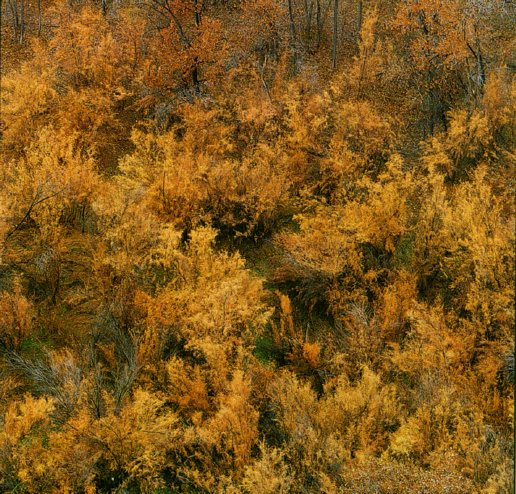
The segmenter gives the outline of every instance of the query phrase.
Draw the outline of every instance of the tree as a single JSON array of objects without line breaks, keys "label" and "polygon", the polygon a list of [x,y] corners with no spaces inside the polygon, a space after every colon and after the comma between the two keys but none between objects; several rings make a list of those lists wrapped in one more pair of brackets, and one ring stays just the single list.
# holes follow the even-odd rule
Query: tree
[{"label": "tree", "polygon": [[179,1],[159,0],[152,0],[146,4],[152,21],[156,26],[156,33],[151,42],[152,57],[154,62],[153,75],[157,84],[166,87],[173,88],[178,82],[191,85],[195,93],[199,93],[203,82],[209,83],[224,62],[226,48],[222,35],[221,23],[207,12],[207,5],[204,1],[194,0]]}]

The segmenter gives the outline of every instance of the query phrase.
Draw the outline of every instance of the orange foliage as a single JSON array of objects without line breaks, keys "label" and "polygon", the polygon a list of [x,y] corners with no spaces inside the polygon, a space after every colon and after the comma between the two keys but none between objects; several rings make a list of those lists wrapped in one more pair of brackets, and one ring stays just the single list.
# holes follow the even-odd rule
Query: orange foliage
[{"label": "orange foliage", "polygon": [[[372,2],[159,0],[131,3],[9,2],[2,9],[2,59],[0,203],[0,492],[284,493],[511,493],[514,445],[514,214],[513,83],[510,72],[514,38],[510,1],[423,0]],[[333,43],[337,66],[330,67]]]}]

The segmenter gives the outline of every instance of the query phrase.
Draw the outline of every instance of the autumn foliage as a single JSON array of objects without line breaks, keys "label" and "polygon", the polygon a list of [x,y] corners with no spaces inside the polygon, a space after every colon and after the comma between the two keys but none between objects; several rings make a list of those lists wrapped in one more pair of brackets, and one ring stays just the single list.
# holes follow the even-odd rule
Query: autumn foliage
[{"label": "autumn foliage", "polygon": [[436,0],[382,1],[170,0],[112,1],[8,0],[2,3],[0,226],[0,491],[16,493],[390,493],[461,493],[498,494],[514,492],[514,59],[514,5],[505,1]]}]

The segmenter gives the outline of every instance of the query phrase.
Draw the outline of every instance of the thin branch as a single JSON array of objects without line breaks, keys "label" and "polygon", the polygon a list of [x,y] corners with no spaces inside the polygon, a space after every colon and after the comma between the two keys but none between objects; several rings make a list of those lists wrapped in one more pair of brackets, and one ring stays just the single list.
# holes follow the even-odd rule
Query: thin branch
[{"label": "thin branch", "polygon": [[6,234],[6,240],[8,240],[23,224],[29,217],[34,207],[41,203],[58,195],[64,190],[62,188],[61,190],[51,195],[45,197],[41,199],[37,200],[34,198],[27,211],[22,219],[11,231]]}]

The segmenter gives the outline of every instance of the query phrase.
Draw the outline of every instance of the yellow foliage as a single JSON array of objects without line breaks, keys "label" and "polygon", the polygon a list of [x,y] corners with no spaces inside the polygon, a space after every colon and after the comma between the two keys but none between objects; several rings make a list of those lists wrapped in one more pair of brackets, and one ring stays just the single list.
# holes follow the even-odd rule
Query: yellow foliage
[{"label": "yellow foliage", "polygon": [[468,403],[461,399],[459,393],[445,387],[440,389],[437,394],[421,405],[414,414],[403,420],[401,426],[392,436],[390,450],[391,454],[395,455],[419,457],[437,469],[445,467],[468,476],[472,475],[477,467],[475,459],[484,437],[484,428],[481,417]]},{"label": "yellow foliage", "polygon": [[107,22],[99,9],[94,9],[90,6],[85,6],[77,12],[62,1],[56,5],[53,12],[55,20],[60,27],[56,32],[50,43],[50,48],[54,50],[54,56],[57,63],[69,79],[73,87],[92,84],[107,87],[112,86],[116,81],[116,70],[118,55],[114,41]]},{"label": "yellow foliage", "polygon": [[11,161],[6,167],[6,179],[3,184],[3,192],[9,198],[8,205],[12,228],[10,233],[14,233],[29,218],[35,221],[40,229],[41,237],[51,245],[59,238],[62,227],[59,223],[66,209],[75,204],[85,204],[90,201],[98,183],[98,177],[95,171],[95,165],[91,156],[77,149],[74,135],[65,137],[50,126],[39,130],[36,138],[26,151],[25,156],[16,161]]},{"label": "yellow foliage", "polygon": [[70,421],[70,425],[77,430],[79,437],[83,436],[86,441],[90,442],[96,454],[101,454],[113,469],[122,468],[128,476],[128,480],[133,478],[140,479],[147,490],[161,486],[162,482],[158,473],[166,463],[166,457],[165,452],[173,446],[178,434],[176,428],[177,416],[169,410],[163,409],[164,402],[149,392],[138,388],[134,393],[132,402],[123,408],[118,416],[111,409],[109,414],[99,420],[91,421],[83,414]]},{"label": "yellow foliage", "polygon": [[[447,369],[463,372],[467,370],[474,350],[475,335],[469,332],[469,327],[449,327],[452,321],[448,321],[442,307],[434,307],[430,309],[420,305],[415,305],[408,314],[411,323],[412,329],[406,340],[401,351],[395,351],[392,357],[392,361],[401,371],[419,374],[430,371],[441,372]],[[394,349],[398,348],[398,344],[393,344]]]},{"label": "yellow foliage", "polygon": [[470,115],[463,109],[452,114],[450,120],[450,127],[447,134],[449,150],[453,157],[457,158],[462,157],[472,157],[481,150],[485,149],[489,146],[491,138],[491,133],[487,118],[477,110]]},{"label": "yellow foliage", "polygon": [[169,399],[179,405],[179,409],[193,415],[199,411],[203,412],[208,410],[209,406],[208,396],[206,383],[200,367],[196,366],[192,368],[188,368],[180,359],[174,358],[170,358],[166,365],[168,384]]},{"label": "yellow foliage", "polygon": [[250,383],[241,371],[236,371],[232,379],[228,384],[228,391],[220,397],[220,407],[214,416],[204,424],[200,432],[201,437],[207,444],[215,446],[219,454],[230,457],[225,461],[231,461],[232,467],[238,470],[248,463],[251,455],[251,449],[257,440],[258,434],[257,426],[258,422],[258,413],[248,402],[250,394]]},{"label": "yellow foliage", "polygon": [[400,405],[397,399],[395,386],[390,385],[382,385],[379,375],[364,366],[360,380],[353,384],[344,376],[339,377],[336,381],[328,385],[328,395],[319,405],[319,411],[318,419],[327,434],[338,431],[346,449],[356,455],[367,455],[383,450],[389,436],[390,428],[397,424],[400,411]]},{"label": "yellow foliage", "polygon": [[0,342],[8,348],[17,350],[25,338],[29,337],[32,329],[34,314],[34,310],[32,305],[23,295],[19,278],[15,283],[12,294],[5,292],[0,293]]},{"label": "yellow foliage", "polygon": [[56,97],[54,86],[56,78],[55,73],[55,67],[51,64],[46,64],[46,58],[39,63],[24,63],[19,70],[6,76],[2,75],[1,117],[4,128],[2,137],[5,146],[15,146],[21,149],[29,143],[34,131],[46,120],[45,116],[51,107]]},{"label": "yellow foliage", "polygon": [[216,233],[212,228],[203,228],[192,231],[188,248],[179,267],[179,278],[161,291],[149,305],[149,324],[178,325],[182,334],[189,339],[197,339],[209,335],[214,342],[221,342],[238,335],[247,338],[252,336],[254,329],[259,327],[267,321],[269,314],[263,302],[262,283],[245,269],[243,260],[238,254],[215,253],[212,246]]},{"label": "yellow foliage", "polygon": [[[191,0],[91,4],[8,1],[1,36],[2,59],[0,207],[0,492],[65,492],[343,493],[509,493],[511,486],[514,401],[514,319],[513,82],[509,76],[512,35],[509,2],[418,0],[379,2],[206,2]],[[334,42],[337,66],[330,69],[329,52]],[[11,28],[17,40],[4,36]]]},{"label": "yellow foliage", "polygon": [[[329,157],[323,170],[328,177],[330,187],[334,182],[339,187],[347,188],[345,182],[351,178],[356,179],[364,175],[368,176],[379,172],[385,158],[390,152],[394,137],[390,122],[378,114],[370,103],[362,101],[344,101],[334,110],[335,126],[329,146]],[[337,189],[336,194],[343,194]]]},{"label": "yellow foliage", "polygon": [[285,494],[290,491],[290,488],[293,483],[293,479],[288,475],[288,466],[284,463],[281,451],[274,448],[268,448],[262,442],[260,445],[260,458],[255,460],[245,468],[244,478],[241,485],[245,492],[256,494]]},{"label": "yellow foliage", "polygon": [[296,263],[300,264],[311,270],[319,271],[329,276],[334,276],[341,272],[348,267],[354,272],[360,272],[360,256],[354,239],[350,233],[350,228],[342,220],[339,209],[321,206],[314,216],[301,215],[296,217],[300,225],[300,233],[286,233],[278,235],[278,241],[289,253]]},{"label": "yellow foliage", "polygon": [[313,343],[305,342],[302,349],[303,357],[306,361],[310,367],[315,368],[319,366],[320,360],[320,355],[321,349],[319,343]]},{"label": "yellow foliage", "polygon": [[491,126],[496,129],[501,128],[511,123],[511,110],[513,101],[514,83],[511,85],[506,75],[501,71],[490,74],[486,83],[483,98],[483,105],[486,116],[489,120]]},{"label": "yellow foliage", "polygon": [[38,425],[47,423],[50,413],[54,409],[54,405],[53,401],[47,398],[41,398],[37,399],[27,394],[23,401],[16,401],[11,404],[6,412],[2,428],[2,443],[4,446],[9,443],[13,444],[29,434],[33,427]]},{"label": "yellow foliage", "polygon": [[209,220],[223,229],[245,236],[259,235],[271,228],[278,213],[286,204],[291,181],[287,176],[283,157],[275,153],[275,149],[263,144],[254,150],[253,156],[236,159],[231,155],[235,144],[231,137],[232,128],[218,121],[219,115],[193,106],[183,115],[188,131],[180,139],[175,136],[179,129],[173,129],[159,137],[135,131],[133,135],[136,151],[123,159],[119,166],[123,173],[119,180],[123,189],[144,194],[144,204],[153,212],[183,227],[195,226]]},{"label": "yellow foliage", "polygon": [[508,262],[511,257],[513,231],[511,222],[504,212],[505,204],[502,198],[497,196],[487,182],[487,168],[481,165],[473,174],[471,182],[466,182],[456,187],[452,195],[447,191],[442,178],[438,175],[431,176],[431,189],[429,202],[424,205],[420,216],[418,232],[416,239],[417,250],[425,255],[418,260],[419,270],[431,269],[437,271],[446,282],[449,291],[453,293],[455,307],[462,307],[470,313],[473,320],[478,324],[477,331],[483,334],[491,327],[497,327],[496,331],[504,336],[512,325],[512,314],[513,268],[512,263]]},{"label": "yellow foliage", "polygon": [[355,241],[360,242],[369,242],[380,247],[391,254],[395,251],[398,238],[407,231],[412,215],[409,202],[414,193],[416,185],[412,173],[403,170],[403,161],[399,155],[394,155],[386,164],[386,168],[378,177],[378,181],[373,182],[369,179],[365,178],[359,182],[369,192],[364,200],[351,202],[345,206],[342,212],[344,221],[348,227],[356,230]]},{"label": "yellow foliage", "polygon": [[402,334],[407,321],[409,312],[413,303],[417,296],[416,289],[416,278],[415,274],[405,270],[401,270],[396,273],[396,279],[383,290],[376,310],[379,320],[380,331],[385,339],[391,340]]},{"label": "yellow foliage", "polygon": [[291,442],[298,447],[305,447],[309,444],[313,444],[317,436],[315,417],[317,413],[317,403],[316,396],[309,384],[299,382],[293,374],[283,373],[271,383],[270,393],[277,404],[280,420],[280,424],[287,434]]}]

